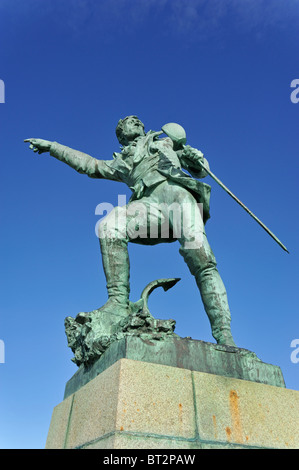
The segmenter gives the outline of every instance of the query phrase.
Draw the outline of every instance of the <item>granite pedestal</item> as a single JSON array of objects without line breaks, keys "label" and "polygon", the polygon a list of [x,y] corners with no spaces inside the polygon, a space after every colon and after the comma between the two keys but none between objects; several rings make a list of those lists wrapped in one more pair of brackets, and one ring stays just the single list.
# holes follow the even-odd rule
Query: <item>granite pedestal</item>
[{"label": "granite pedestal", "polygon": [[176,338],[169,341],[145,342],[139,337],[130,337],[114,344],[98,361],[88,368],[80,368],[66,385],[64,400],[54,409],[46,445],[48,449],[78,448],[91,449],[181,449],[242,448],[299,448],[299,391],[286,389],[282,374],[279,367],[263,363],[250,351],[222,346],[189,339]]}]

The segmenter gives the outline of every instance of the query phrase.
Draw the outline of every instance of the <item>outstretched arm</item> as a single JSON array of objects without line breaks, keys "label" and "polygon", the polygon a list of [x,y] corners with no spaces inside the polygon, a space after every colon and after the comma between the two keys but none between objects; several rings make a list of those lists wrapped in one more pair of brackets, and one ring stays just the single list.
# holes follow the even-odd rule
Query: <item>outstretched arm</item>
[{"label": "outstretched arm", "polygon": [[50,155],[67,164],[81,174],[86,174],[90,177],[95,178],[103,178],[117,181],[121,181],[121,175],[119,174],[115,160],[99,160],[89,155],[60,144],[56,142],[47,141],[47,140],[31,138],[32,139],[25,139],[24,142],[29,142],[30,144],[29,148],[33,149],[33,151],[41,154],[46,152],[50,152]]}]

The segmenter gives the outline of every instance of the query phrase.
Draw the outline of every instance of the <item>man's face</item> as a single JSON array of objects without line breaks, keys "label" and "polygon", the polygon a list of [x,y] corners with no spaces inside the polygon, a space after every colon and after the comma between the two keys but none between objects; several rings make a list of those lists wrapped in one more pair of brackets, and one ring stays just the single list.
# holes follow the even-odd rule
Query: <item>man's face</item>
[{"label": "man's face", "polygon": [[129,141],[133,140],[137,137],[145,135],[143,123],[136,117],[132,116],[126,118],[123,123],[123,133],[127,139]]}]

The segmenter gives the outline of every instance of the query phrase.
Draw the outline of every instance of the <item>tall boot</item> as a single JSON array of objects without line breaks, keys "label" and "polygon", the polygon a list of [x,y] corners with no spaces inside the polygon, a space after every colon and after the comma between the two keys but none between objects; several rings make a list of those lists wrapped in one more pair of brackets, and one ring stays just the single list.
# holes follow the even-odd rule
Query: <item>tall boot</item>
[{"label": "tall boot", "polygon": [[110,316],[118,318],[126,316],[128,313],[129,297],[130,288],[129,279],[129,258],[126,240],[115,238],[103,237],[105,238],[100,238],[100,244],[102,256],[102,262],[107,284],[108,300],[103,307],[99,310],[112,315]]},{"label": "tall boot", "polygon": [[203,244],[200,248],[194,249],[186,249],[181,245],[180,252],[188,266],[191,273],[195,276],[196,282],[200,292],[204,307],[211,325],[212,334],[218,344],[223,344],[236,347],[231,332],[231,316],[225,287],[216,266],[216,260],[204,233],[203,240]]}]

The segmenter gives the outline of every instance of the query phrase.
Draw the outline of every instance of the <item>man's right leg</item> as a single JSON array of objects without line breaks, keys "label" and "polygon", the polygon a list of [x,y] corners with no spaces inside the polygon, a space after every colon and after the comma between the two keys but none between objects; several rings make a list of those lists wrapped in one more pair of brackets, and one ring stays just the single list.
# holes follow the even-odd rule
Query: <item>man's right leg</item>
[{"label": "man's right leg", "polygon": [[128,251],[128,242],[133,241],[147,245],[149,208],[145,201],[139,200],[122,207],[116,207],[103,219],[99,225],[99,237],[102,256],[102,262],[107,284],[108,300],[105,305],[101,308],[101,311],[109,312],[113,315],[124,316],[128,315],[129,298],[130,286],[129,282],[130,272],[130,267]]},{"label": "man's right leg", "polygon": [[99,226],[99,238],[102,257],[102,261],[104,272],[106,279],[106,284],[108,296],[108,302],[100,309],[117,316],[126,316],[128,312],[130,286],[129,279],[130,271],[128,249],[128,239],[126,233],[126,207],[116,207],[103,220]]}]

